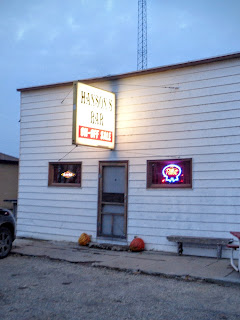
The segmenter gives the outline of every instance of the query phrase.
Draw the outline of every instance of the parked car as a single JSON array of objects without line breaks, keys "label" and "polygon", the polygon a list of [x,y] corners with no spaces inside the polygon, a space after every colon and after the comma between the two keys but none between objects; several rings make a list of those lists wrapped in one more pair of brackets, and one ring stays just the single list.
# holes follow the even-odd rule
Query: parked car
[{"label": "parked car", "polygon": [[7,257],[12,248],[12,244],[16,237],[16,224],[14,216],[11,210],[0,207],[0,259]]}]

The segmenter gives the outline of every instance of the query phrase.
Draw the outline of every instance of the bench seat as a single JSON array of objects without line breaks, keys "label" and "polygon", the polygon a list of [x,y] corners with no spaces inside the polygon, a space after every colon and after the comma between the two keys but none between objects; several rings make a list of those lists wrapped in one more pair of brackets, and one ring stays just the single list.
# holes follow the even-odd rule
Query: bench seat
[{"label": "bench seat", "polygon": [[228,244],[227,246],[228,248],[237,249],[239,248],[239,245],[235,244]]},{"label": "bench seat", "polygon": [[204,245],[211,246],[216,246],[217,248],[217,258],[221,258],[222,254],[222,248],[223,246],[227,246],[229,243],[233,242],[233,239],[225,238],[218,238],[204,237],[200,237],[186,236],[170,235],[172,236],[167,236],[167,239],[172,242],[176,242],[178,245],[178,255],[182,255],[183,251],[183,243],[192,244]]}]

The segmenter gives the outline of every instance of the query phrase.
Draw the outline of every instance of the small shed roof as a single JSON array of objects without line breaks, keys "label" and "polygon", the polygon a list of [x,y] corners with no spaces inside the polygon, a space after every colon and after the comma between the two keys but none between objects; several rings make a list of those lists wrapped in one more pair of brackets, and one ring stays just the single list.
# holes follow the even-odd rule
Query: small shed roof
[{"label": "small shed roof", "polygon": [[15,157],[2,153],[0,153],[0,162],[15,162],[15,163],[19,161],[19,159]]}]

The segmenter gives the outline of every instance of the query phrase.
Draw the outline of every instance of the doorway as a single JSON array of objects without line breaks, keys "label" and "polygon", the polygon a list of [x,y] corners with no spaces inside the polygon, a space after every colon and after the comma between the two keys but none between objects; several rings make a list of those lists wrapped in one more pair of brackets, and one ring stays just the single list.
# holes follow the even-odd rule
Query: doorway
[{"label": "doorway", "polygon": [[128,186],[128,161],[112,161],[104,162],[100,161],[99,164],[99,177],[98,200],[98,236],[105,237],[116,238],[120,238],[125,239],[127,234],[127,208]]}]

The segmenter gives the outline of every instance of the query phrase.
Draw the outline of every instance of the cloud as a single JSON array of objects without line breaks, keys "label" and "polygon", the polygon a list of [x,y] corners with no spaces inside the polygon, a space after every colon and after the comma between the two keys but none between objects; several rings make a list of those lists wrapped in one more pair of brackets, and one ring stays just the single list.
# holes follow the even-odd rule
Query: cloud
[{"label": "cloud", "polygon": [[50,41],[53,41],[59,36],[59,32],[57,30],[53,30],[49,32],[48,36]]},{"label": "cloud", "polygon": [[179,23],[179,25],[178,25],[180,29],[185,29],[189,27],[189,26],[190,25],[185,22],[181,22],[183,23]]},{"label": "cloud", "polygon": [[113,1],[111,0],[107,0],[106,5],[106,9],[108,12],[112,11],[113,7]]},{"label": "cloud", "polygon": [[47,56],[49,53],[50,52],[46,49],[41,49],[39,52],[41,56]]},{"label": "cloud", "polygon": [[80,25],[76,23],[74,18],[71,16],[67,18],[67,24],[72,30],[76,30],[80,28]]},{"label": "cloud", "polygon": [[27,33],[35,28],[35,23],[31,22],[30,23],[26,24],[28,23],[23,23],[17,28],[16,35],[16,41],[21,41],[25,39]]},{"label": "cloud", "polygon": [[5,113],[0,113],[0,118],[3,119],[9,120],[13,120],[11,115],[9,115]]},{"label": "cloud", "polygon": [[81,43],[83,44],[78,44],[71,47],[70,51],[70,55],[73,56],[77,56],[82,57],[84,56],[89,58],[90,57],[94,55],[92,54],[94,54],[92,50],[87,48],[88,47],[87,44]]},{"label": "cloud", "polygon": [[194,23],[196,22],[198,18],[197,17],[193,17],[191,13],[186,10],[184,10],[177,12],[175,10],[175,19],[176,27],[181,30],[184,30],[193,27]]},{"label": "cloud", "polygon": [[20,27],[17,31],[16,38],[17,41],[19,41],[23,40],[26,30],[24,27]]}]

